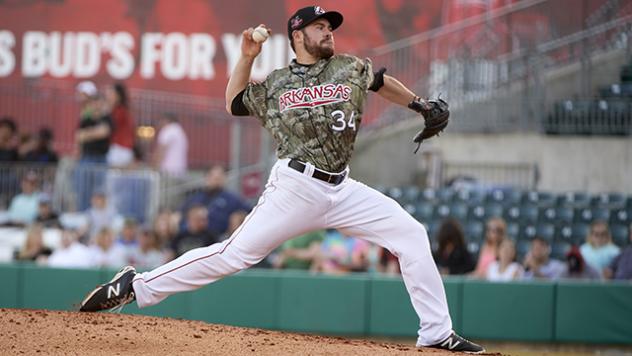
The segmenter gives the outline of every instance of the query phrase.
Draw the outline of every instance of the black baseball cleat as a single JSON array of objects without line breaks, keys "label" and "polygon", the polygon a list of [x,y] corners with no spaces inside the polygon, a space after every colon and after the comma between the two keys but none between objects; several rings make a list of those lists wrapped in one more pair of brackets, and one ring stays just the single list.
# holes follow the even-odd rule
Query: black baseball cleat
[{"label": "black baseball cleat", "polygon": [[92,312],[106,310],[114,312],[120,312],[124,305],[128,304],[135,300],[135,295],[132,286],[133,279],[136,274],[135,268],[131,266],[126,266],[119,271],[109,283],[101,285],[93,290],[82,302],[79,310],[82,312]]},{"label": "black baseball cleat", "polygon": [[449,337],[442,341],[434,345],[429,346],[427,347],[441,349],[458,352],[464,352],[470,354],[481,354],[485,352],[485,349],[479,345],[468,340],[458,335],[453,331]]}]

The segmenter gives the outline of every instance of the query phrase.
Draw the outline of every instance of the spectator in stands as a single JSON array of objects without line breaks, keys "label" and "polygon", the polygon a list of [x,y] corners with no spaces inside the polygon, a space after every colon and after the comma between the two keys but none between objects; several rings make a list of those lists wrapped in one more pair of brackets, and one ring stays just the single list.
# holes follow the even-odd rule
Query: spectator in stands
[{"label": "spectator in stands", "polygon": [[436,238],[438,242],[438,248],[434,255],[434,259],[441,274],[448,275],[457,275],[471,272],[474,268],[474,264],[472,258],[465,245],[464,234],[461,226],[457,220],[449,218],[442,222],[437,233]]},{"label": "spectator in stands", "polygon": [[228,227],[225,233],[220,237],[220,241],[228,239],[241,225],[244,222],[248,212],[241,210],[237,210],[230,214],[228,221]]},{"label": "spectator in stands", "polygon": [[52,148],[53,132],[48,128],[45,127],[40,129],[37,135],[31,136],[29,141],[26,146],[22,156],[22,161],[42,163],[58,163],[58,157]]},{"label": "spectator in stands", "polygon": [[95,84],[89,81],[85,81],[76,86],[81,103],[81,115],[79,125],[75,135],[76,142],[79,147],[80,154],[75,172],[74,181],[77,197],[77,206],[80,211],[87,209],[90,203],[90,198],[94,192],[103,188],[105,173],[104,169],[112,130],[112,122],[104,102],[99,96]]},{"label": "spectator in stands", "polygon": [[154,220],[153,226],[153,230],[158,238],[159,246],[166,246],[171,243],[173,239],[178,233],[178,214],[173,213],[170,209],[162,208],[158,213]]},{"label": "spectator in stands", "polygon": [[604,269],[611,265],[613,260],[620,252],[620,248],[613,244],[607,223],[603,221],[596,221],[592,223],[585,243],[581,245],[580,249],[582,256],[588,265],[597,270],[600,274],[604,275]]},{"label": "spectator in stands", "polygon": [[497,282],[504,282],[521,279],[523,277],[524,271],[523,267],[515,261],[516,257],[516,250],[514,242],[510,239],[506,238],[500,245],[498,259],[490,264],[487,270],[487,274],[486,276],[487,280]]},{"label": "spectator in stands", "polygon": [[386,249],[382,248],[379,254],[379,259],[378,270],[379,272],[391,275],[397,275],[401,274],[398,258],[391,253],[391,252]]},{"label": "spectator in stands", "polygon": [[177,177],[181,177],[186,173],[187,168],[188,139],[184,130],[178,121],[177,116],[171,113],[166,113],[161,116],[159,124],[159,131],[157,137],[157,147],[155,152],[153,161],[155,166],[162,172]]},{"label": "spectator in stands", "polygon": [[531,247],[526,256],[523,264],[525,268],[524,279],[545,279],[556,280],[563,276],[566,271],[566,265],[560,261],[549,258],[550,254],[550,246],[547,240],[540,237],[536,237],[532,240]]},{"label": "spectator in stands", "polygon": [[135,219],[127,218],[123,223],[119,236],[115,243],[116,244],[121,247],[125,254],[127,260],[131,259],[134,254],[138,248],[139,243],[138,238],[138,224]]},{"label": "spectator in stands", "polygon": [[622,250],[620,254],[613,260],[608,268],[604,272],[604,276],[609,279],[622,280],[632,280],[632,224],[630,224],[629,229],[629,240],[630,244]]},{"label": "spectator in stands", "polygon": [[28,171],[23,177],[21,181],[21,192],[12,199],[8,211],[10,223],[14,225],[27,225],[33,222],[37,215],[40,196],[40,193],[38,189],[39,181],[38,175],[32,171]]},{"label": "spectator in stands", "polygon": [[113,127],[110,145],[107,155],[107,163],[113,167],[125,167],[131,165],[134,160],[134,155],[133,151],[135,138],[135,125],[129,109],[129,99],[126,87],[121,83],[117,83],[108,87],[105,92],[107,104],[110,108],[110,115]]},{"label": "spectator in stands", "polygon": [[363,272],[368,270],[371,264],[371,245],[367,241],[351,237],[347,237],[336,230],[327,230],[325,238],[321,244],[320,248],[311,265],[311,271],[320,272],[330,274],[344,274],[350,272]]},{"label": "spectator in stands", "polygon": [[191,206],[200,205],[205,206],[208,210],[209,229],[218,235],[225,233],[228,227],[229,216],[236,211],[249,211],[250,207],[238,195],[226,190],[226,173],[224,168],[219,165],[214,165],[208,172],[206,178],[206,187],[202,190],[195,193],[186,200],[181,211],[184,216]]},{"label": "spectator in stands", "polygon": [[89,248],[89,259],[93,267],[119,268],[127,264],[127,260],[125,254],[125,252],[122,247],[114,243],[114,235],[111,229],[107,227],[104,227],[97,232],[95,236],[94,243]]},{"label": "spectator in stands", "polygon": [[489,219],[486,226],[485,239],[484,244],[480,250],[479,256],[475,271],[473,272],[473,276],[480,278],[485,278],[487,274],[487,269],[492,262],[496,261],[500,244],[507,238],[506,233],[506,222],[501,218],[496,217]]},{"label": "spectator in stands", "polygon": [[166,261],[166,255],[160,248],[160,244],[157,235],[152,230],[146,229],[139,234],[138,245],[131,257],[130,264],[134,265],[137,269],[146,270],[153,269],[165,263]]},{"label": "spectator in stands", "polygon": [[210,245],[218,241],[217,237],[213,232],[208,229],[208,211],[206,207],[200,205],[196,205],[189,209],[187,215],[186,221],[187,219],[186,229],[177,235],[170,243],[170,257],[175,258],[192,249]]},{"label": "spectator in stands", "polygon": [[14,162],[18,160],[18,139],[16,135],[17,131],[17,126],[14,120],[10,117],[2,117],[0,120],[0,162]]},{"label": "spectator in stands", "polygon": [[46,228],[60,228],[61,224],[59,220],[59,215],[53,210],[52,203],[50,195],[43,193],[39,196],[39,202],[38,206],[37,215],[34,221],[42,225]]},{"label": "spectator in stands", "polygon": [[574,246],[566,253],[566,270],[562,277],[562,278],[581,279],[600,279],[601,277],[600,273],[595,270],[591,267],[586,264],[584,260],[578,247]]},{"label": "spectator in stands", "polygon": [[83,241],[91,241],[97,232],[101,231],[104,228],[112,227],[120,217],[114,208],[109,205],[107,197],[105,193],[101,191],[96,191],[91,198],[91,207],[86,211],[87,225],[82,229],[81,233]]},{"label": "spectator in stands", "polygon": [[54,250],[52,254],[48,259],[48,266],[62,268],[86,268],[91,267],[92,263],[89,248],[78,241],[79,236],[77,230],[66,229],[62,231],[60,247]]},{"label": "spectator in stands", "polygon": [[19,261],[29,261],[41,263],[45,262],[47,258],[52,253],[51,249],[45,246],[43,240],[43,229],[41,225],[33,224],[26,231],[26,238],[22,247],[19,251],[16,252],[15,259]]},{"label": "spectator in stands", "polygon": [[277,253],[272,255],[272,259],[271,263],[274,268],[296,269],[309,270],[313,261],[319,253],[322,241],[325,239],[325,231],[321,230],[317,230],[303,235],[285,242],[277,249]]}]

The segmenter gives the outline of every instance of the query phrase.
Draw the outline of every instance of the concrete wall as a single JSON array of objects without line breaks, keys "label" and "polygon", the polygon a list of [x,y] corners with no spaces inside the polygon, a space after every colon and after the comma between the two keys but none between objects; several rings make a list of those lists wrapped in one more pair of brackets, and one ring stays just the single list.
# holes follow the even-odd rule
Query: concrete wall
[{"label": "concrete wall", "polygon": [[[497,134],[461,134],[449,133],[423,144],[423,150],[438,151],[444,161],[451,162],[496,163],[536,163],[541,173],[538,190],[567,191],[577,190],[595,193],[613,191],[632,193],[632,138],[611,137],[547,136],[533,133]],[[358,150],[352,163],[352,176],[369,184],[390,186],[408,184],[412,183],[423,164],[421,152],[416,155],[411,154],[414,146],[409,142],[415,130],[403,130],[369,142],[365,141]]]}]

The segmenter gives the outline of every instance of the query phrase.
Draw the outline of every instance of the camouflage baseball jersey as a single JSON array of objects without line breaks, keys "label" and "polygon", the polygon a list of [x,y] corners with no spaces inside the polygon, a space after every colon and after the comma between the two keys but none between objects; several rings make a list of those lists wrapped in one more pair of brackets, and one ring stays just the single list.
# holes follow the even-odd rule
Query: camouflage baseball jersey
[{"label": "camouflage baseball jersey", "polygon": [[244,92],[243,101],[250,113],[260,119],[264,127],[271,133],[278,145],[277,154],[279,158],[291,158],[311,163],[320,169],[330,172],[340,172],[348,165],[354,148],[354,144],[361,121],[363,109],[368,89],[373,81],[372,62],[368,59],[362,59],[348,55],[336,55],[328,59],[322,59],[310,66],[301,65],[294,60],[288,67],[273,71],[263,83],[250,83]]}]

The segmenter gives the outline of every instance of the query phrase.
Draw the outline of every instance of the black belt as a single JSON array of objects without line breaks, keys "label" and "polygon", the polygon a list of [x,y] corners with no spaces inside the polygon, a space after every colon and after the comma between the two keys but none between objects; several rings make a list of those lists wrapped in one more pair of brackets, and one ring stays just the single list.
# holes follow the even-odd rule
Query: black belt
[{"label": "black belt", "polygon": [[[330,174],[320,170],[315,167],[313,172],[312,177],[331,184],[336,185],[340,184],[344,180],[346,176],[346,171],[341,173],[335,174]],[[306,165],[298,160],[291,159],[288,165],[291,168],[302,173],[305,171]]]}]

